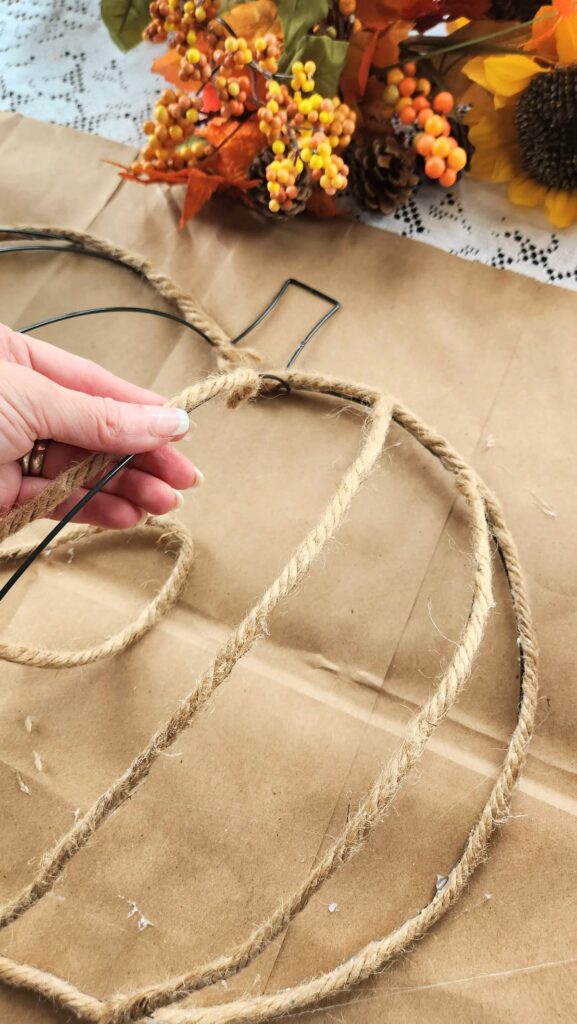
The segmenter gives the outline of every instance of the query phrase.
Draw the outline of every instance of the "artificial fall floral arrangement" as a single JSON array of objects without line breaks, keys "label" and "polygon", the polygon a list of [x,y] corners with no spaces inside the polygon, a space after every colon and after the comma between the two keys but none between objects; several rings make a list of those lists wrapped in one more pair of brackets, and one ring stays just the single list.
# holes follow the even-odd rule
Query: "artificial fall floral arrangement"
[{"label": "artificial fall floral arrangement", "polygon": [[143,130],[147,139],[136,162],[120,170],[123,177],[145,184],[157,182],[186,186],[182,225],[216,192],[233,193],[264,215],[279,220],[308,210],[319,216],[335,216],[355,202],[359,208],[386,215],[405,204],[414,190],[426,185],[449,189],[463,174],[508,185],[509,200],[522,206],[544,205],[552,225],[563,228],[577,220],[577,0],[555,0],[551,7],[532,0],[245,0],[103,0],[102,13],[113,39],[126,50],[142,38],[167,47],[151,67],[168,82]]}]

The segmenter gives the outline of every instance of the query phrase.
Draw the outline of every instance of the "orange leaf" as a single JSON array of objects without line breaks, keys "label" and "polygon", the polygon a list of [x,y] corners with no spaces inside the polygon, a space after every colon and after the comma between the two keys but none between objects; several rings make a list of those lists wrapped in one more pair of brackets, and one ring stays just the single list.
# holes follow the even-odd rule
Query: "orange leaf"
[{"label": "orange leaf", "polygon": [[340,78],[340,86],[344,99],[349,105],[353,105],[361,99],[364,95],[379,33],[375,30],[362,30],[353,33],[348,49],[346,63]]},{"label": "orange leaf", "polygon": [[396,20],[388,25],[385,30],[379,37],[375,50],[373,62],[377,67],[386,67],[399,61],[399,46],[400,42],[407,38],[414,25],[412,21]]},{"label": "orange leaf", "polygon": [[186,88],[186,83],[183,83],[178,76],[178,71],[181,59],[179,53],[174,49],[170,49],[165,53],[155,59],[151,67],[152,72],[162,75],[169,83],[180,88]]},{"label": "orange leaf", "polygon": [[188,185],[179,225],[182,229],[187,221],[199,211],[222,183],[223,179],[217,175],[208,175],[196,168],[188,169]]},{"label": "orange leaf", "polygon": [[218,152],[216,167],[217,171],[230,181],[235,181],[247,176],[249,166],[253,158],[263,147],[263,136],[255,120],[250,119],[241,127],[229,141],[224,143],[222,147]]},{"label": "orange leaf", "polygon": [[335,203],[333,197],[329,196],[320,188],[314,188],[307,203],[307,210],[318,218],[323,219],[338,217],[342,216],[341,212]]},{"label": "orange leaf", "polygon": [[533,19],[531,40],[521,48],[527,50],[534,50],[541,56],[547,57],[553,60],[557,60],[557,50],[555,36],[555,32],[559,19],[555,14],[555,8],[551,6],[542,6],[537,12]]},{"label": "orange leaf", "polygon": [[365,27],[376,29],[384,29],[393,20],[399,17],[403,4],[404,0],[357,0],[356,11],[356,15]]},{"label": "orange leaf", "polygon": [[277,15],[277,8],[274,0],[249,0],[249,2],[241,3],[226,12],[224,16],[227,23],[232,28],[236,35],[245,38],[250,45],[257,37],[272,33],[280,37],[283,33]]}]

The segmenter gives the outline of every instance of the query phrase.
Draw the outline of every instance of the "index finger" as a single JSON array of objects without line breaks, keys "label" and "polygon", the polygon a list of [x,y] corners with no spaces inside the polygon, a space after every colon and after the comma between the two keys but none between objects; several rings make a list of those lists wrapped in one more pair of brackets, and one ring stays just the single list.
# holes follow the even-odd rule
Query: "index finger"
[{"label": "index finger", "polygon": [[35,338],[13,332],[21,343],[26,346],[32,368],[54,382],[72,390],[80,391],[92,396],[108,397],[125,402],[158,405],[165,404],[166,399],[159,394],[131,383],[119,377],[92,361],[73,354]]}]

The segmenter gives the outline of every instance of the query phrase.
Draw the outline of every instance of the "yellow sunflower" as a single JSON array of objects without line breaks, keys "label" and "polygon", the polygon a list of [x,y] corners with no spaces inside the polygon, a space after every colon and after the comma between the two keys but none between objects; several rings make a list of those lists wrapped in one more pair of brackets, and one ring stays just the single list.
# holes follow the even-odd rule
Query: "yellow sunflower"
[{"label": "yellow sunflower", "polygon": [[544,205],[552,225],[559,229],[567,227],[577,220],[577,63],[564,66],[544,67],[530,56],[513,54],[504,56],[475,57],[463,67],[464,74],[493,95],[494,109],[476,119],[474,109],[469,120],[472,125],[469,136],[475,148],[471,169],[472,176],[484,180],[509,184],[508,194],[511,202],[528,207]]}]

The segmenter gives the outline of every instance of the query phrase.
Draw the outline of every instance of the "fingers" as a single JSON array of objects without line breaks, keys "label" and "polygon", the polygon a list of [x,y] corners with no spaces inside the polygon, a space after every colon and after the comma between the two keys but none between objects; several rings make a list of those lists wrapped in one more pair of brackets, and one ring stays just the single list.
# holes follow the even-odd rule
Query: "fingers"
[{"label": "fingers", "polygon": [[[185,457],[175,452],[176,458],[171,457],[170,449],[165,448],[165,457],[158,457],[156,453],[141,456],[122,471],[107,484],[102,492],[120,497],[150,514],[163,515],[181,506],[184,500],[181,491],[197,485],[201,480],[201,475]],[[20,502],[27,501],[38,493],[38,479],[52,480],[70,466],[83,460],[89,454],[78,448],[51,442],[47,448],[42,471],[42,478],[28,477],[19,478],[16,493]],[[87,484],[87,489],[97,481],[93,480]],[[2,480],[0,473],[0,489]]]},{"label": "fingers", "polygon": [[93,451],[105,451],[114,454],[140,453],[158,448],[168,441],[182,437],[189,429],[189,417],[184,410],[152,405],[138,405],[115,400],[109,397],[94,397],[61,386],[28,368],[9,365],[11,391],[19,399],[14,405],[14,412],[24,425],[27,437],[46,437]]},{"label": "fingers", "polygon": [[165,405],[165,399],[156,393],[130,383],[120,378],[93,362],[65,351],[40,340],[14,332],[10,332],[21,349],[23,344],[27,350],[32,368],[54,382],[70,389],[81,391],[93,396],[106,396],[124,402],[158,405]]},{"label": "fingers", "polygon": [[[166,483],[172,488],[182,491],[196,486],[201,476],[200,471],[179,451],[171,445],[165,445],[155,451],[138,455],[129,466],[133,470],[139,470]],[[51,442],[47,449],[43,467],[42,476],[53,479],[70,466],[84,460],[90,453],[78,447]],[[122,479],[125,471],[122,471],[117,479]]]},{"label": "fingers", "polygon": [[0,465],[0,514],[10,509],[17,499],[21,484],[22,475],[20,466],[18,462],[10,462],[4,465]]},{"label": "fingers", "polygon": [[[142,509],[124,498],[103,493],[99,493],[74,517],[74,522],[80,524],[88,524],[108,529],[126,529],[136,526],[146,514]],[[22,503],[36,497],[47,485],[48,481],[38,478],[23,478],[23,483],[18,500]],[[66,513],[72,509],[79,499],[87,493],[85,489],[78,489],[64,502],[52,512],[50,518],[60,520]]]}]

